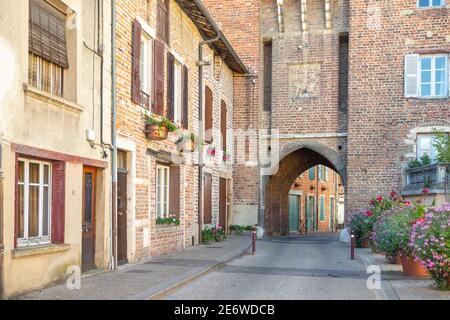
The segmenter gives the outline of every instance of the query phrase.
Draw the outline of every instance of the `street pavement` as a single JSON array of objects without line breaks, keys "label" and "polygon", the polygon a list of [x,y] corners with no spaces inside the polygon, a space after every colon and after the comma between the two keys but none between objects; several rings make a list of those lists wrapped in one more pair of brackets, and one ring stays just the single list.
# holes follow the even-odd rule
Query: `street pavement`
[{"label": "street pavement", "polygon": [[371,300],[379,298],[374,291],[368,289],[366,284],[368,275],[362,262],[350,259],[350,253],[348,245],[339,243],[337,234],[323,233],[316,233],[308,235],[258,240],[256,256],[246,255],[228,264],[224,267],[216,270],[178,290],[170,293],[164,299],[173,300],[221,300],[225,299],[242,300],[301,300],[305,299],[334,300],[339,299],[348,300],[352,299]]}]

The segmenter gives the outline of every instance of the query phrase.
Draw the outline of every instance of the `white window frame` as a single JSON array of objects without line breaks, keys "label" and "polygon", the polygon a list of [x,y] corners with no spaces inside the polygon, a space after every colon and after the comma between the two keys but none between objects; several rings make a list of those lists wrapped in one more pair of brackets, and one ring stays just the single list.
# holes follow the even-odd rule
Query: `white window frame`
[{"label": "white window frame", "polygon": [[[17,247],[23,247],[45,245],[51,243],[51,232],[52,228],[51,223],[51,219],[52,215],[51,211],[52,207],[52,167],[50,162],[41,161],[23,158],[19,158],[18,161],[24,163],[24,178],[23,182],[18,181],[18,185],[24,187],[24,201],[23,206],[24,210],[23,219],[24,226],[23,227],[23,237],[17,239]],[[39,187],[39,210],[38,214],[39,232],[39,237],[29,237],[29,228],[28,224],[29,220],[29,187]],[[44,201],[43,197],[44,193],[44,187],[48,188],[48,236],[43,236],[43,205]],[[35,164],[39,165],[39,183],[29,183],[29,168],[30,164]],[[49,169],[48,175],[48,184],[44,184],[44,166],[47,165]]]},{"label": "white window frame", "polygon": [[[449,86],[448,82],[449,74],[449,69],[448,65],[449,55],[447,54],[429,54],[425,55],[419,55],[418,72],[418,80],[419,98],[447,98],[449,94]],[[431,71],[430,69],[431,75],[430,84],[431,88],[430,95],[425,97],[422,93],[422,59],[427,59],[431,57]],[[444,88],[444,95],[436,95],[435,91],[436,83],[436,58],[445,58],[445,65]]]},{"label": "white window frame", "polygon": [[141,52],[140,67],[140,71],[141,91],[151,96],[152,89],[153,83],[153,47],[154,43],[153,42],[153,38],[143,30],[141,37]]},{"label": "white window frame", "polygon": [[[169,208],[170,190],[170,167],[162,165],[157,165],[156,170],[156,218],[166,218],[170,216]],[[162,176],[163,185],[160,184],[160,172],[163,172],[163,178]],[[164,198],[164,188],[166,189],[165,192],[166,198]],[[164,181],[168,181],[165,185]],[[165,180],[164,178],[168,178]]]},{"label": "white window frame", "polygon": [[420,0],[417,0],[417,6],[419,9],[436,8],[440,8],[445,6],[446,2],[445,0],[440,0],[440,4],[438,5],[433,5],[433,0],[428,0],[428,5],[426,6],[420,6]]},{"label": "white window frame", "polygon": [[181,123],[182,119],[183,101],[183,89],[182,76],[183,64],[176,59],[174,61],[174,122],[177,123]]}]

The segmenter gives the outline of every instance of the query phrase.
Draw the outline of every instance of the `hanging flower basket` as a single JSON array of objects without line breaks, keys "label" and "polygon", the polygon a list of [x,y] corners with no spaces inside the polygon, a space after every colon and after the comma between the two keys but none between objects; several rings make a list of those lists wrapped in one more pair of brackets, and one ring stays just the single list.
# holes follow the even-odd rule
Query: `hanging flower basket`
[{"label": "hanging flower basket", "polygon": [[181,152],[194,152],[197,148],[197,142],[198,138],[192,133],[190,133],[188,134],[183,136],[175,143],[181,148],[179,148]]},{"label": "hanging flower basket", "polygon": [[223,161],[226,162],[230,161],[231,157],[231,155],[224,151],[223,157]]},{"label": "hanging flower basket", "polygon": [[152,115],[146,112],[145,115],[145,129],[144,131],[147,139],[152,140],[166,140],[168,137],[168,133],[176,131],[178,128],[171,120],[164,116],[156,115]]},{"label": "hanging flower basket", "polygon": [[212,146],[209,146],[207,150],[207,154],[210,156],[215,156],[216,154],[216,148]]},{"label": "hanging flower basket", "polygon": [[144,130],[147,139],[150,140],[157,140],[161,141],[162,140],[166,140],[168,137],[169,130],[167,127],[158,125],[154,125],[146,124],[145,127],[145,132]]}]

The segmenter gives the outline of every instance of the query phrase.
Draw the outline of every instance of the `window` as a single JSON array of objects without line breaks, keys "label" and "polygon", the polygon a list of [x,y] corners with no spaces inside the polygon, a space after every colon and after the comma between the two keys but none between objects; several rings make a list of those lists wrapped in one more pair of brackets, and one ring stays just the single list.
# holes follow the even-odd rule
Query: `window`
[{"label": "window", "polygon": [[445,0],[418,0],[418,4],[419,8],[424,8],[437,7],[441,7],[445,5]]},{"label": "window", "polygon": [[176,60],[175,59],[174,66],[174,120],[177,124],[182,122],[183,102],[183,90],[182,75],[182,71],[183,67],[181,63]]},{"label": "window", "polygon": [[309,169],[309,180],[314,180],[315,178],[315,167],[313,167]]},{"label": "window", "polygon": [[51,163],[24,159],[19,159],[18,164],[18,226],[19,232],[17,236],[18,240],[18,246],[26,246],[46,244],[51,242],[50,226],[51,222]]},{"label": "window", "polygon": [[141,91],[145,94],[149,96],[151,95],[153,74],[153,39],[145,33],[142,33],[141,38],[141,43],[140,66],[140,77]]},{"label": "window", "polygon": [[166,166],[157,165],[156,184],[156,212],[157,218],[164,218],[169,216],[169,175],[170,169]]},{"label": "window", "polygon": [[412,54],[405,57],[405,96],[410,97],[436,98],[447,97],[449,96],[448,87],[448,54],[430,55],[422,55]]},{"label": "window", "polygon": [[420,160],[423,155],[427,154],[433,162],[436,160],[436,156],[437,154],[436,149],[434,145],[435,140],[433,134],[419,134],[417,138],[417,159]]},{"label": "window", "polygon": [[29,0],[29,52],[28,75],[28,81],[30,85],[36,88],[58,96],[63,96],[64,74],[64,70],[69,67],[68,63],[67,48],[65,25],[67,16],[43,0]]}]

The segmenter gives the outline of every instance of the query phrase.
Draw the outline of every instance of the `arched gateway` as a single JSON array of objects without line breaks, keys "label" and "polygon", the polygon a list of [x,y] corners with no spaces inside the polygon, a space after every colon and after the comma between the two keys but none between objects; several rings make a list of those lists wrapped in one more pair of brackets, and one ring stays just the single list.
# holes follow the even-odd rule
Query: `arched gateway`
[{"label": "arched gateway", "polygon": [[318,165],[324,165],[336,171],[341,177],[345,186],[346,184],[346,162],[344,157],[328,146],[314,141],[291,141],[284,146],[280,153],[280,161],[278,171],[266,179],[264,198],[264,226],[267,236],[284,236],[289,235],[289,218],[288,197],[290,188],[297,177],[302,173],[312,167]]}]

